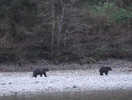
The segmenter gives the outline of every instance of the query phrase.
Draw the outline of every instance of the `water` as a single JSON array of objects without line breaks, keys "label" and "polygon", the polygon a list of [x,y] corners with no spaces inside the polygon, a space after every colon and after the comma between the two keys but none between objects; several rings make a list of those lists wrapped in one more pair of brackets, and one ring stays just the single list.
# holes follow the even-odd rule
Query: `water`
[{"label": "water", "polygon": [[72,92],[58,93],[50,94],[52,93],[47,94],[43,93],[39,94],[21,95],[17,96],[19,95],[6,96],[0,97],[0,100],[132,100],[132,90],[113,90],[109,91],[90,91],[80,92],[82,91],[78,92]]}]

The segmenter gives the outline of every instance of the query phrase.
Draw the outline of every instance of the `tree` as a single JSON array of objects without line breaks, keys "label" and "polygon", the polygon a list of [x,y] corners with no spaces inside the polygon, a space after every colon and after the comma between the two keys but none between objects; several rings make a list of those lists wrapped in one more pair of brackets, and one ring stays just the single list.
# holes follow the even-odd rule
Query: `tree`
[{"label": "tree", "polygon": [[120,7],[127,8],[128,6],[132,6],[132,0],[116,0],[116,4]]}]

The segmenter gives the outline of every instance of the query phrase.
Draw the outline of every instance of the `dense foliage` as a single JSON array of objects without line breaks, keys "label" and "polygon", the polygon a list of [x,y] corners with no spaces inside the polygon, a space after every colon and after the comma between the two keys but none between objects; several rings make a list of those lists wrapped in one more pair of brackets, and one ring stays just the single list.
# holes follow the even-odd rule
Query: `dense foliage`
[{"label": "dense foliage", "polygon": [[132,47],[131,48],[132,42],[132,8],[132,0],[54,0],[0,0],[0,62],[3,63],[13,62],[17,63],[34,62],[41,59],[49,60],[56,63],[68,62],[91,63],[97,60],[107,58],[127,58],[131,59]]}]

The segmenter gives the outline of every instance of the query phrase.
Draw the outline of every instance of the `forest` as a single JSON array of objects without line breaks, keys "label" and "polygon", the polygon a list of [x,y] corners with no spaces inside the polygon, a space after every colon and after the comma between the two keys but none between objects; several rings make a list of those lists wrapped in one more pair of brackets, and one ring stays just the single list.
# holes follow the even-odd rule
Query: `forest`
[{"label": "forest", "polygon": [[40,60],[46,60],[55,64],[58,64],[66,62],[73,62],[82,64],[85,63],[93,63],[99,60],[107,59],[111,58],[120,59],[127,59],[132,60],[132,0],[0,0],[0,63],[34,63]]}]

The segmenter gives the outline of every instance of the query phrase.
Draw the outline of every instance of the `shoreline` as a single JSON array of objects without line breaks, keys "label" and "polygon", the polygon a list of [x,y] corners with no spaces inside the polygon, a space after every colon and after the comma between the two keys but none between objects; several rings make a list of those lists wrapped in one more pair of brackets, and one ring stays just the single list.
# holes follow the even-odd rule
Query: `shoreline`
[{"label": "shoreline", "polygon": [[13,95],[4,96],[0,96],[0,100],[69,100],[67,99],[74,100],[87,100],[87,98],[89,98],[88,100],[115,100],[113,99],[120,100],[131,100],[132,97],[131,92],[132,94],[132,90],[123,90],[117,89],[119,90],[111,90],[95,91],[96,90],[90,91],[84,91],[76,92],[78,91],[74,92],[76,91],[72,92],[64,92],[48,93],[43,93],[33,94]]},{"label": "shoreline", "polygon": [[101,91],[105,90],[109,91],[124,90],[132,90],[132,72],[124,72],[116,71],[110,72],[108,76],[100,76],[97,70],[69,70],[65,71],[52,71],[48,73],[48,77],[41,77],[33,78],[31,72],[24,72],[18,73],[20,72],[10,73],[0,73],[1,78],[0,79],[0,92],[1,90],[0,96],[7,95],[19,95],[30,94],[49,93],[57,93],[74,92],[93,91]]}]

